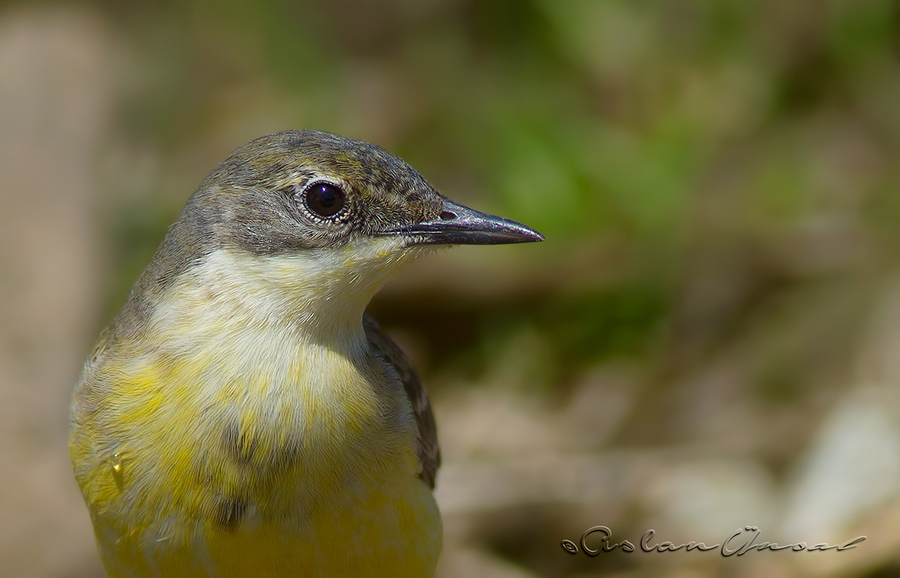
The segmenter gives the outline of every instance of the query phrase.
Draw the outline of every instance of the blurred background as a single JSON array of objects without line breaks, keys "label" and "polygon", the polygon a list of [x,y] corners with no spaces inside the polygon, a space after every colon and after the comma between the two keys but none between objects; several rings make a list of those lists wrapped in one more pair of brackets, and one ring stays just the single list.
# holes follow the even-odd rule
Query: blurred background
[{"label": "blurred background", "polygon": [[[83,361],[101,328],[111,320],[181,206],[215,164],[249,139],[285,128],[316,128],[371,141],[406,159],[448,197],[534,226],[548,238],[542,245],[458,248],[419,261],[378,295],[369,309],[412,358],[433,397],[444,455],[436,493],[445,519],[445,545],[438,576],[793,577],[900,577],[900,2],[883,0],[671,0],[482,0],[289,2],[92,0],[61,3],[3,2],[0,11],[0,576],[77,578],[101,576],[88,516],[71,475],[65,445],[68,398]],[[612,542],[637,541],[650,528],[658,541],[721,543],[742,526],[759,526],[760,542],[837,544],[866,535],[856,549],[840,552],[757,552],[726,558],[717,552],[567,554],[559,544],[598,524],[612,528]]]}]

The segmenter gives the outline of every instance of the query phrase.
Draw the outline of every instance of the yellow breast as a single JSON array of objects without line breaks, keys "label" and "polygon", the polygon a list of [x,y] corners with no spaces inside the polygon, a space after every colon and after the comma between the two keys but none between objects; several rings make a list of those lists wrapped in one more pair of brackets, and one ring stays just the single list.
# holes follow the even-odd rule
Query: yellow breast
[{"label": "yellow breast", "polygon": [[[209,284],[210,276],[222,272],[222,263],[211,263],[202,283],[189,279],[174,288],[138,340],[109,344],[101,367],[88,367],[75,395],[70,449],[78,480],[89,507],[104,564],[111,576],[431,576],[440,550],[440,518],[429,488],[417,477],[416,430],[404,392],[368,354],[363,332],[338,330],[328,341],[302,332],[255,298],[254,286],[240,279],[241,293],[231,293],[223,283]],[[259,286],[259,295],[272,293]]]}]

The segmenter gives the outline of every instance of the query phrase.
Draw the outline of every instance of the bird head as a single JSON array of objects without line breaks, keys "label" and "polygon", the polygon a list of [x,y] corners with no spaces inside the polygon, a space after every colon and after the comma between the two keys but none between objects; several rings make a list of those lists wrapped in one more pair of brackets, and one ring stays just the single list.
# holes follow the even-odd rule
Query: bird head
[{"label": "bird head", "polygon": [[207,209],[216,206],[223,239],[254,254],[269,255],[300,250],[334,248],[386,238],[395,240],[399,248],[427,245],[516,243],[543,240],[539,233],[518,223],[479,212],[450,201],[435,190],[419,173],[403,160],[372,144],[322,132],[306,130],[283,132],[259,138],[238,149],[208,176],[197,195]]},{"label": "bird head", "polygon": [[[410,164],[372,144],[331,134],[309,130],[280,132],[257,139],[238,149],[212,171],[186,205],[148,269],[147,275],[161,282],[191,274],[195,282],[238,295],[278,300],[278,311],[293,311],[319,319],[359,319],[372,294],[416,255],[440,245],[517,243],[543,240],[541,234],[521,224],[467,208],[440,195]],[[256,305],[257,310],[274,310]]]}]

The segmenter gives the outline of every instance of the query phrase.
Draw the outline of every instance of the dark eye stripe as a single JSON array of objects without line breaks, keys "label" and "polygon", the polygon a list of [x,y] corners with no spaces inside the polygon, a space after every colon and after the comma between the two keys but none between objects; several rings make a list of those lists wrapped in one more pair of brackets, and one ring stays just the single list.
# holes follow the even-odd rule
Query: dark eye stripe
[{"label": "dark eye stripe", "polygon": [[331,217],[340,213],[346,205],[346,195],[342,189],[330,183],[318,182],[309,187],[304,194],[304,198],[307,208],[315,214],[324,217]]}]

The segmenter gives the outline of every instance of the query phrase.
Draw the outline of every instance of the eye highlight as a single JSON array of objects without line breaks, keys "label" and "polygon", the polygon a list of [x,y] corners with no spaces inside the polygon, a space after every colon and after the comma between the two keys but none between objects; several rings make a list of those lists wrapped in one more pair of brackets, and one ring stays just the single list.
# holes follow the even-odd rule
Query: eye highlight
[{"label": "eye highlight", "polygon": [[345,193],[339,186],[326,182],[316,182],[309,186],[303,194],[303,200],[307,208],[316,215],[323,217],[332,217],[338,214],[344,209],[347,204],[347,198]]}]

